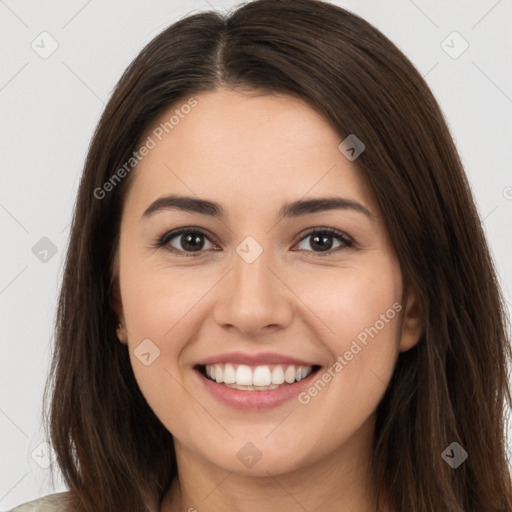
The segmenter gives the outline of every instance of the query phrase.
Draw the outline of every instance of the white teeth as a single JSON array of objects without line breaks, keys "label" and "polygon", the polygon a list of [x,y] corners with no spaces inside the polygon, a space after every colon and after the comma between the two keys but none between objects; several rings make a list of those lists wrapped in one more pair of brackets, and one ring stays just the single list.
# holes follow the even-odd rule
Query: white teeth
[{"label": "white teeth", "polygon": [[252,371],[250,367],[245,365],[238,365],[236,372],[236,384],[241,385],[253,385],[253,378]]},{"label": "white teeth", "polygon": [[236,374],[233,365],[229,363],[225,365],[224,372],[224,383],[228,384],[232,384],[236,383]]},{"label": "white teeth", "polygon": [[224,384],[228,387],[235,389],[246,391],[265,391],[275,389],[279,387],[278,385],[274,385],[272,384],[268,386],[240,386],[236,384]]},{"label": "white teeth", "polygon": [[259,366],[254,369],[252,380],[252,384],[255,386],[268,386],[272,383],[272,378],[271,373],[268,366]]},{"label": "white teeth", "polygon": [[224,364],[206,365],[205,370],[207,376],[218,383],[223,383],[235,389],[252,390],[263,390],[274,389],[285,383],[290,384],[301,381],[309,375],[312,371],[312,367],[297,366],[291,365],[275,365],[272,370],[266,365],[262,365],[252,368],[247,365],[235,365],[228,363]]},{"label": "white teeth", "polygon": [[296,378],[296,371],[294,366],[289,366],[285,372],[284,374],[284,378],[286,382],[290,384],[294,382]]},{"label": "white teeth", "polygon": [[284,372],[282,366],[278,365],[273,369],[272,374],[272,384],[279,385],[284,383]]},{"label": "white teeth", "polygon": [[219,383],[224,382],[223,377],[223,373],[224,373],[223,369],[221,365],[216,365],[214,366],[215,376],[215,381]]}]

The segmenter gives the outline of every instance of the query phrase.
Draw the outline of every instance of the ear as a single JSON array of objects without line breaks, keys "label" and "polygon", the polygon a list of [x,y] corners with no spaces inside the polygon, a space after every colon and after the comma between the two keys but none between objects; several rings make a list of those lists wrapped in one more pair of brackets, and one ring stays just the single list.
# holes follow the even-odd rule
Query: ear
[{"label": "ear", "polygon": [[405,298],[403,302],[405,305],[405,310],[402,319],[402,326],[400,344],[400,351],[404,352],[410,349],[416,345],[421,337],[424,327],[422,309],[418,294],[412,287],[406,285],[406,289],[404,294]]},{"label": "ear", "polygon": [[122,343],[127,344],[127,334],[122,301],[119,281],[118,262],[117,252],[113,264],[113,270],[112,268],[113,275],[111,287],[111,295],[112,303],[116,313],[119,325],[116,330],[117,337]]}]

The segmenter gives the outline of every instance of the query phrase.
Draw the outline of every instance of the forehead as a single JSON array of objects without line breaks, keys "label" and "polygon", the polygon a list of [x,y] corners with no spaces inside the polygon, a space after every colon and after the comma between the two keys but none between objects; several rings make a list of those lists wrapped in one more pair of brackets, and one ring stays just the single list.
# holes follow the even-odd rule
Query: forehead
[{"label": "forehead", "polygon": [[194,95],[195,104],[194,108],[184,108],[189,98],[173,105],[151,124],[144,135],[143,141],[151,139],[154,146],[136,167],[128,200],[139,209],[160,195],[178,193],[208,198],[242,209],[267,207],[277,209],[283,202],[305,197],[337,194],[359,200],[377,213],[375,197],[366,177],[355,161],[349,161],[337,150],[342,138],[322,116],[303,101],[292,96],[222,89]]}]

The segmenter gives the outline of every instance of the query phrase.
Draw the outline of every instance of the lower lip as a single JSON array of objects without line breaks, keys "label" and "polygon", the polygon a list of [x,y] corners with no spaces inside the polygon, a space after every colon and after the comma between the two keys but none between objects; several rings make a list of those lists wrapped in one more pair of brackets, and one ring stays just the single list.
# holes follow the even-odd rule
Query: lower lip
[{"label": "lower lip", "polygon": [[318,372],[311,373],[308,377],[292,384],[284,385],[272,390],[260,391],[246,391],[231,388],[223,384],[217,383],[205,377],[199,370],[195,370],[206,389],[218,400],[222,403],[236,409],[251,410],[262,410],[276,407],[292,399],[301,393],[310,383],[313,378]]}]

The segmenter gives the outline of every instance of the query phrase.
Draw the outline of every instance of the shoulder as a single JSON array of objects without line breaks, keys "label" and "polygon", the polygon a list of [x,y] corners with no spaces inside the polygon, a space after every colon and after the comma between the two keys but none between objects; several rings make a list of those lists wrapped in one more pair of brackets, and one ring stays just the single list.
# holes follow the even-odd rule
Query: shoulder
[{"label": "shoulder", "polygon": [[7,512],[66,512],[66,507],[67,499],[70,495],[69,491],[48,495],[32,501],[22,504]]}]

